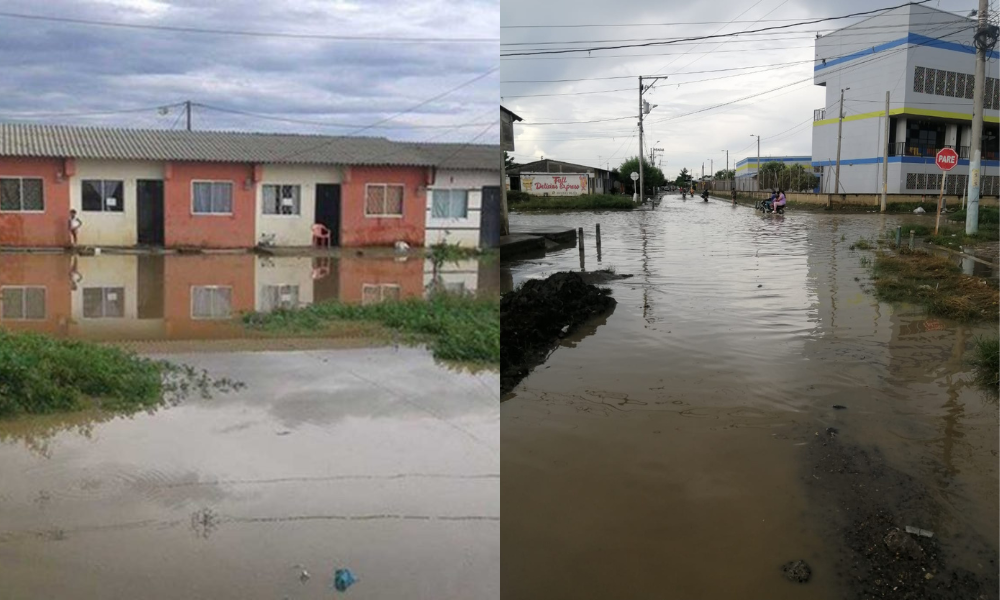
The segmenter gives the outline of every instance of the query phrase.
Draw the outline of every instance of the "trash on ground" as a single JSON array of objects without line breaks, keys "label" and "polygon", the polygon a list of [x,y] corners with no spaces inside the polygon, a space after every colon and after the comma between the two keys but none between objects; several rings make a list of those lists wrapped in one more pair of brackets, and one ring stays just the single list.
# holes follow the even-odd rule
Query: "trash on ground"
[{"label": "trash on ground", "polygon": [[799,583],[804,583],[808,581],[811,575],[811,569],[807,563],[803,560],[796,561],[792,561],[782,566],[782,571],[788,580]]},{"label": "trash on ground", "polygon": [[923,214],[926,212],[922,207],[918,207],[912,212],[915,214]]},{"label": "trash on ground", "polygon": [[911,537],[904,534],[898,529],[893,528],[885,537],[883,541],[891,552],[908,556],[912,558],[918,558],[924,555],[923,548]]},{"label": "trash on ground", "polygon": [[333,585],[336,590],[340,592],[344,592],[352,585],[358,581],[357,579],[349,569],[337,569],[334,574]]},{"label": "trash on ground", "polygon": [[916,534],[921,536],[930,538],[934,535],[932,531],[922,529],[912,526],[906,526],[905,529],[906,533]]}]

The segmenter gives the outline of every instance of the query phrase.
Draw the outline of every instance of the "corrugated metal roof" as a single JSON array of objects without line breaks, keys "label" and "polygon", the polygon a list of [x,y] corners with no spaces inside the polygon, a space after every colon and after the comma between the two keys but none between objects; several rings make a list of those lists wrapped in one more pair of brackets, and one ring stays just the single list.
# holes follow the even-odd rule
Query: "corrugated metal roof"
[{"label": "corrugated metal roof", "polygon": [[[457,151],[460,144],[419,144],[391,141],[385,138],[207,131],[150,130],[18,123],[0,123],[0,156],[129,160],[197,161],[257,163],[417,166],[437,166],[441,160],[458,165],[450,168],[480,168],[474,165],[487,163],[484,157],[487,146],[466,146],[467,152]],[[499,161],[499,145],[493,148]]]},{"label": "corrugated metal roof", "polygon": [[433,144],[421,143],[409,143],[416,151],[430,158],[435,166],[442,169],[495,171],[499,176],[502,153],[499,145],[444,143]]}]

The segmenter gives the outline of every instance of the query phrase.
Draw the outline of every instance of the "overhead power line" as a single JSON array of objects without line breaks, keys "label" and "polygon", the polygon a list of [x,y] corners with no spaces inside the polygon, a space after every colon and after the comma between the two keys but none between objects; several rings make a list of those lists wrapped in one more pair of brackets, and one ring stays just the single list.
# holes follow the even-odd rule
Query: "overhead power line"
[{"label": "overhead power line", "polygon": [[594,46],[587,48],[583,48],[552,50],[545,50],[515,53],[501,54],[502,57],[583,52],[640,47],[656,46],[673,44],[684,41],[692,41],[725,38],[748,34],[785,29],[793,27],[867,15],[884,12],[906,6],[912,6],[924,4],[931,0],[921,0],[917,2],[910,2],[900,5],[868,11],[858,12],[836,17],[829,17],[797,22],[783,25],[777,25],[749,31],[680,38],[673,40],[647,42],[635,44],[622,44],[610,46]]},{"label": "overhead power line", "polygon": [[18,19],[104,27],[213,35],[297,39],[308,39],[338,41],[373,41],[393,43],[497,43],[500,38],[459,38],[394,36],[374,35],[370,36],[360,35],[343,35],[237,30],[144,24],[50,16],[24,14],[4,11],[0,13],[0,17]]},{"label": "overhead power line", "polygon": [[[595,27],[599,28],[622,27],[634,27],[641,26],[648,27],[671,26],[704,25],[734,23],[752,23],[756,21],[748,20],[735,20],[733,21],[707,21],[685,22],[653,23],[644,22],[638,23],[623,23],[611,24],[607,23],[587,24],[568,24],[546,25],[501,25],[500,29],[547,29],[570,28],[582,28]],[[962,11],[941,11],[958,16],[964,16],[968,14],[969,10]],[[777,18],[769,20],[776,22],[785,22],[796,21],[799,19],[793,18]]]},{"label": "overhead power line", "polygon": [[[193,102],[194,106],[218,112],[251,117],[265,120],[338,128],[358,128],[358,123],[340,123],[284,117],[221,107],[201,103]],[[451,125],[425,125],[411,124],[377,125],[371,128],[390,129],[451,129],[465,127],[476,127],[490,124],[493,122],[475,122],[457,126]]]}]

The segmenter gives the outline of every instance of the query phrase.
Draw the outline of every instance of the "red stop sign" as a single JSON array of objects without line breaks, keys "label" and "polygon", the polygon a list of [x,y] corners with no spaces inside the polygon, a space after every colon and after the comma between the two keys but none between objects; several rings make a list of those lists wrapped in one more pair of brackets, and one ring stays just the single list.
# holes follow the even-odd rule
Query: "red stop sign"
[{"label": "red stop sign", "polygon": [[958,165],[958,154],[954,149],[948,148],[942,148],[936,155],[936,163],[939,168],[945,171],[949,171]]}]

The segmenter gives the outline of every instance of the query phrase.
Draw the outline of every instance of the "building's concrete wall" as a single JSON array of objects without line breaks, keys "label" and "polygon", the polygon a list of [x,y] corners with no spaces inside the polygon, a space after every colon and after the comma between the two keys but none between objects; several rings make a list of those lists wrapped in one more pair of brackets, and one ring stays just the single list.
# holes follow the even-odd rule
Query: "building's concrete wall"
[{"label": "building's concrete wall", "polygon": [[70,208],[69,197],[70,185],[65,173],[68,161],[56,159],[10,158],[4,156],[0,161],[0,177],[22,177],[39,178],[43,180],[43,191],[44,211],[34,212],[10,212],[0,211],[0,246],[33,247],[60,247],[69,245],[68,217]]},{"label": "building's concrete wall", "polygon": [[[165,198],[165,242],[168,247],[229,248],[249,248],[255,245],[256,198],[253,166],[245,164],[174,162],[168,164],[165,169],[166,178],[164,194]],[[196,181],[220,181],[232,183],[232,214],[194,214],[193,209],[193,191],[192,184]]]},{"label": "building's concrete wall", "polygon": [[[336,167],[317,167],[290,165],[262,165],[262,180],[256,186],[256,239],[260,240],[264,236],[274,235],[274,244],[278,246],[309,246],[313,243],[311,227],[315,222],[316,194],[316,184],[342,184],[342,170]],[[300,185],[300,215],[283,215],[263,214],[263,184]]]},{"label": "building's concrete wall", "polygon": [[[342,202],[341,213],[342,230],[341,246],[388,246],[402,240],[412,246],[423,246],[425,241],[426,201],[426,190],[431,178],[430,169],[413,167],[351,167],[341,191]],[[402,217],[370,217],[365,215],[365,188],[367,183],[378,184],[402,184],[404,188],[403,213]]]},{"label": "building's concrete wall", "polygon": [[30,331],[59,336],[64,336],[68,332],[71,314],[70,290],[71,286],[70,273],[72,269],[71,257],[67,255],[53,256],[49,255],[17,253],[13,254],[0,254],[0,294],[5,287],[39,287],[45,290],[44,318],[27,320],[17,319],[4,319],[0,311],[0,324],[5,329],[13,331]]},{"label": "building's concrete wall", "polygon": [[[432,187],[428,190],[426,232],[426,244],[431,245],[440,243],[457,244],[468,247],[479,247],[483,187],[499,185],[499,173],[494,171],[438,170]],[[466,219],[437,219],[432,216],[433,193],[434,189],[465,189],[468,193],[468,209]]]},{"label": "building's concrete wall", "polygon": [[435,273],[432,261],[427,260],[424,266],[424,289],[428,295],[439,289],[452,293],[474,294],[477,290],[479,281],[480,267],[478,260],[468,260],[446,263],[440,266]]},{"label": "building's concrete wall", "polygon": [[[70,206],[77,211],[83,225],[79,232],[79,244],[87,246],[132,246],[137,244],[137,180],[162,180],[164,176],[163,164],[155,162],[77,160],[75,173],[70,179]],[[114,212],[84,211],[82,205],[82,181],[93,179],[123,181],[123,212]]]}]

